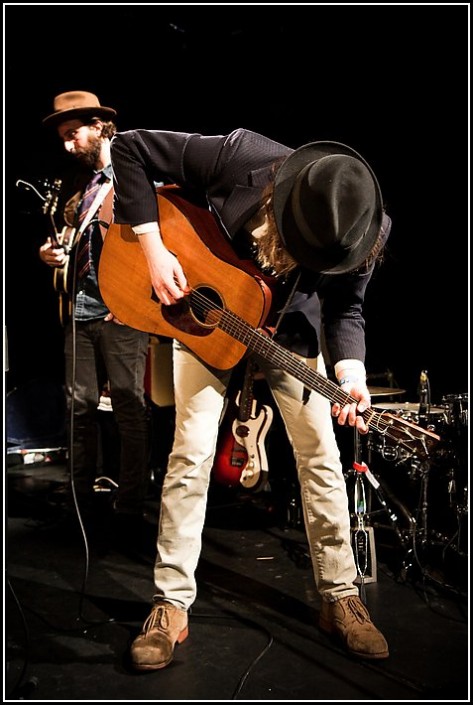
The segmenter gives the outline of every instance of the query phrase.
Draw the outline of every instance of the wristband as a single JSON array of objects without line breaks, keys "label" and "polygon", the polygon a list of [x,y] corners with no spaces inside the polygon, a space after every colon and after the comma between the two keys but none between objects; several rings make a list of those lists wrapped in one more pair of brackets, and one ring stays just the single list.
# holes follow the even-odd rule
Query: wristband
[{"label": "wristband", "polygon": [[342,386],[345,384],[349,383],[354,384],[358,383],[361,379],[358,377],[350,377],[346,376],[339,380],[339,385]]}]

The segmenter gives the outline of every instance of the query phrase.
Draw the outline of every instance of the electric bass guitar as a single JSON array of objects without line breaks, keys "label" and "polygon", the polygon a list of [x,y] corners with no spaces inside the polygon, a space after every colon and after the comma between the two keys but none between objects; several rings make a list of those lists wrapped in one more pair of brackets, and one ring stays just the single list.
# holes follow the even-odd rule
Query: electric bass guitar
[{"label": "electric bass guitar", "polygon": [[220,427],[216,453],[212,470],[213,476],[218,483],[231,487],[236,487],[240,485],[255,492],[264,489],[268,478],[268,464],[265,446],[265,439],[273,418],[273,409],[268,405],[258,405],[253,393],[253,384],[257,366],[254,360],[250,358],[246,362],[245,372],[241,390],[237,393],[236,401],[230,400],[222,423]]},{"label": "electric bass guitar", "polygon": [[[228,369],[236,365],[248,351],[255,353],[297,379],[307,388],[342,406],[358,401],[342,390],[338,385],[311,368],[302,360],[269,337],[264,325],[271,307],[271,289],[256,269],[237,256],[225,238],[212,214],[205,208],[190,201],[178,187],[166,186],[156,189],[161,232],[166,247],[177,256],[186,275],[190,289],[189,293],[175,305],[162,306],[154,293],[145,256],[137,237],[129,225],[111,224],[106,235],[99,268],[99,284],[104,301],[109,309],[119,320],[139,330],[176,339],[188,347],[205,362],[220,369]],[[439,436],[412,423],[383,411],[379,413],[370,407],[361,414],[371,429],[396,443],[409,453],[420,457],[429,456],[431,449],[441,440]]]}]

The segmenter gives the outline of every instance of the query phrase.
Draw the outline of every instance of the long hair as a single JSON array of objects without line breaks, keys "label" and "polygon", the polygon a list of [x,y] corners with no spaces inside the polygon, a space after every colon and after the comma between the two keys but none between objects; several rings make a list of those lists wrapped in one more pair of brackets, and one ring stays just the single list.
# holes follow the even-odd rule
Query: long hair
[{"label": "long hair", "polygon": [[299,265],[286,250],[276,225],[272,204],[273,186],[271,182],[264,191],[262,199],[263,205],[259,212],[258,216],[261,221],[266,220],[266,225],[262,235],[256,242],[256,260],[262,269],[272,274],[277,277],[285,278]]}]

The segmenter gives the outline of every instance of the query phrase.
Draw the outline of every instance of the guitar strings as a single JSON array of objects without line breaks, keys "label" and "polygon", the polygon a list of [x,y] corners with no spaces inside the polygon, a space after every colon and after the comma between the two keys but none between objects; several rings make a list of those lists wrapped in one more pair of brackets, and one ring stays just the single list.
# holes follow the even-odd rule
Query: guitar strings
[{"label": "guitar strings", "polygon": [[[203,325],[209,327],[217,327],[226,332],[233,338],[249,347],[252,351],[260,354],[266,359],[284,369],[301,381],[308,389],[313,389],[343,406],[347,404],[356,403],[358,400],[340,389],[335,383],[321,375],[316,378],[315,371],[273,340],[260,330],[254,328],[243,319],[235,313],[218,305],[211,299],[197,289],[192,288],[190,294],[190,310],[199,314],[198,321]],[[361,413],[365,421],[381,434],[395,441],[412,452],[411,444],[417,445],[419,440],[423,443],[423,453],[428,453],[425,439],[426,435],[431,442],[439,440],[435,435],[413,424],[407,424],[385,412],[379,413],[370,408]],[[409,439],[400,438],[394,426],[396,422],[402,423],[402,431]],[[411,428],[423,434],[420,439],[412,433]]]}]

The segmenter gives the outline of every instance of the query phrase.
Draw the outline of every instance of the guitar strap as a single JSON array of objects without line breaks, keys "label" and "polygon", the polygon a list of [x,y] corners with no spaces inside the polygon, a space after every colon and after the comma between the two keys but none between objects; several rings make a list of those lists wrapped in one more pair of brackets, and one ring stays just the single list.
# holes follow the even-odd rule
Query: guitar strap
[{"label": "guitar strap", "polygon": [[[97,212],[112,188],[112,180],[108,180],[103,183],[90,207],[75,236],[73,246],[77,243],[85,230],[91,222],[94,216]],[[101,227],[102,238],[105,234],[103,228]]]},{"label": "guitar strap", "polygon": [[[274,327],[272,326],[270,338],[273,339],[293,297],[301,276],[301,272],[299,271],[296,277],[293,285],[284,305],[279,314],[278,318]],[[250,381],[258,369],[258,366],[254,359],[250,356],[247,360],[246,367],[252,366],[253,374],[248,377]],[[310,390],[307,390],[304,386],[303,396],[304,404],[308,399],[308,394],[310,394]]]},{"label": "guitar strap", "polygon": [[272,331],[271,338],[275,338],[274,337],[281,322],[293,297],[296,290],[298,284],[300,280],[301,274],[300,269],[296,278],[290,293],[279,315],[275,325]]},{"label": "guitar strap", "polygon": [[102,237],[104,239],[107,232],[109,226],[113,219],[113,198],[114,194],[113,189],[109,189],[104,198],[102,203],[98,209],[98,215],[99,219],[98,223],[101,231]]}]

